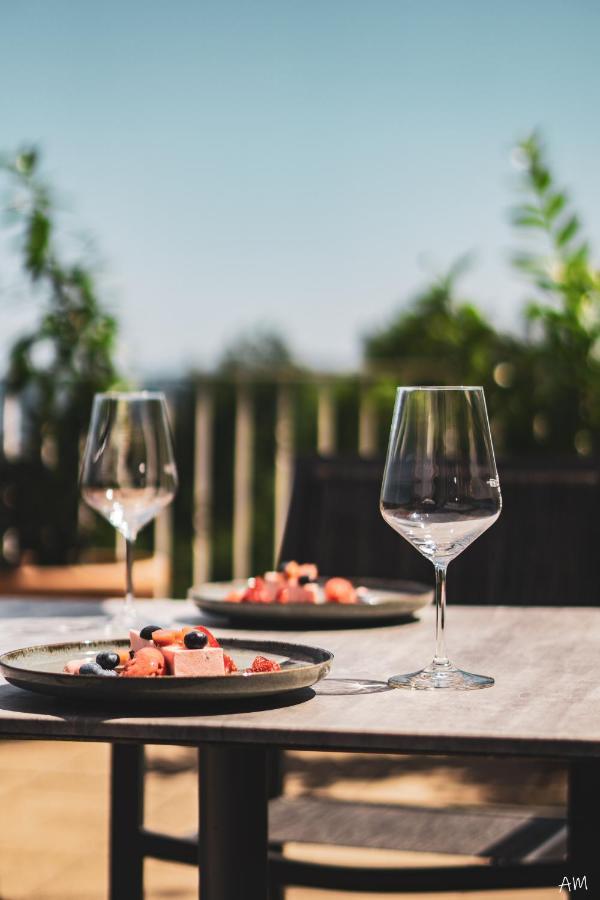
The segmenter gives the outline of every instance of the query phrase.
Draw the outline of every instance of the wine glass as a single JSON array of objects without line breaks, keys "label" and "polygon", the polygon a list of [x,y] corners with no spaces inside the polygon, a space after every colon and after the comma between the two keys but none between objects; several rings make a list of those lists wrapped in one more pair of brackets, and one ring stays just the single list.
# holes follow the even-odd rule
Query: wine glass
[{"label": "wine glass", "polygon": [[433,662],[421,671],[391,677],[388,682],[392,687],[426,689],[446,688],[463,690],[489,687],[494,683],[492,678],[462,671],[451,663],[446,654],[444,637],[446,613],[446,571],[449,563],[496,521],[501,511],[501,497],[483,389],[479,387],[399,387],[397,391],[381,494],[380,510],[385,521],[435,566],[436,646]]},{"label": "wine glass", "polygon": [[126,589],[124,605],[112,622],[112,627],[129,628],[135,624],[134,595],[132,576],[134,543],[140,530],[174,499],[178,484],[165,398],[162,392],[112,392],[95,395],[81,470],[80,485],[83,498],[88,505],[107,519],[126,540]]}]

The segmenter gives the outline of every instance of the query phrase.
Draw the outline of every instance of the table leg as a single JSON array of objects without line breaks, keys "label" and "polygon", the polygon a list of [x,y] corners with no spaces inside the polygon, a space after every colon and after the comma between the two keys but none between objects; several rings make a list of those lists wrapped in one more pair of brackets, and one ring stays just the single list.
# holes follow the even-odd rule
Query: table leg
[{"label": "table leg", "polygon": [[268,867],[267,800],[268,796],[267,763],[268,748],[251,745],[203,745],[199,753],[200,787],[200,826],[199,845],[200,867],[200,893],[202,900],[268,900]]},{"label": "table leg", "polygon": [[570,896],[576,898],[580,896],[600,897],[600,864],[599,851],[600,829],[598,822],[598,806],[600,802],[600,760],[573,761],[569,767],[568,822],[568,863],[565,874],[571,885]]},{"label": "table leg", "polygon": [[111,814],[110,837],[110,883],[109,894],[110,900],[143,900],[143,856],[140,831],[143,824],[143,798],[144,746],[114,743],[111,749]]}]

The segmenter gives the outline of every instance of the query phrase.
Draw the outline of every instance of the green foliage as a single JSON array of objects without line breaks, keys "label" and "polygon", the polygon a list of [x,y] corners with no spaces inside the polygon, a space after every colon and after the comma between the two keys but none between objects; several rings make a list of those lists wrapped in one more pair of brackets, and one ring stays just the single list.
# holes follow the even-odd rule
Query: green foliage
[{"label": "green foliage", "polygon": [[[42,309],[37,328],[18,338],[11,349],[5,381],[8,390],[19,395],[25,407],[32,439],[29,451],[32,459],[41,457],[52,476],[48,483],[49,499],[54,492],[61,500],[55,516],[63,518],[62,525],[50,520],[49,530],[63,533],[65,542],[75,543],[77,519],[77,485],[80,441],[88,422],[93,395],[116,384],[118,378],[113,359],[117,330],[116,319],[104,310],[99,299],[93,270],[84,258],[66,263],[59,250],[57,215],[49,189],[39,174],[39,153],[33,148],[20,151],[14,158],[0,162],[0,174],[4,174],[14,201],[8,203],[6,217],[17,233],[17,251],[21,259],[23,272],[33,295],[41,301]],[[61,548],[55,541],[49,555],[63,558],[68,549],[63,541]]]},{"label": "green foliage", "polygon": [[11,350],[7,379],[9,390],[26,391],[36,399],[30,412],[57,436],[66,418],[78,426],[86,424],[93,393],[106,389],[117,381],[117,375],[113,360],[117,328],[116,319],[104,311],[99,301],[93,271],[81,260],[68,263],[61,260],[55,237],[55,213],[48,188],[38,175],[39,159],[34,149],[20,152],[14,160],[4,163],[3,168],[21,199],[18,205],[10,206],[11,217],[18,229],[23,269],[26,276],[36,288],[36,296],[42,295],[44,308],[37,329],[18,339]]},{"label": "green foliage", "polygon": [[229,375],[250,375],[254,376],[267,375],[293,366],[292,354],[284,337],[274,330],[259,328],[249,333],[244,333],[234,338],[224,350],[218,368],[219,372]]},{"label": "green foliage", "polygon": [[511,342],[498,334],[473,303],[455,297],[457,280],[465,267],[465,261],[459,261],[450,271],[417,296],[409,308],[398,313],[387,326],[365,338],[365,355],[372,368],[389,368],[390,364],[415,378],[415,383],[430,384],[444,383],[448,379],[457,383],[483,383],[490,378],[491,369],[502,358]]},{"label": "green foliage", "polygon": [[[371,368],[391,377],[376,390],[380,405],[390,406],[392,382],[435,384],[482,384],[486,390],[497,444],[502,452],[517,453],[543,449],[552,452],[589,454],[600,447],[600,273],[590,264],[588,244],[581,238],[581,224],[566,192],[557,187],[538,136],[532,135],[518,145],[514,156],[521,170],[521,201],[512,211],[512,223],[527,248],[514,253],[513,262],[533,291],[523,309],[528,331],[524,340],[498,332],[473,303],[456,297],[457,279],[465,265],[461,263],[419,295],[408,308],[399,312],[386,327],[365,339],[365,357]],[[543,250],[531,241],[542,238]]]},{"label": "green foliage", "polygon": [[513,211],[513,221],[520,232],[541,242],[540,252],[516,253],[513,260],[532,286],[534,293],[526,305],[525,314],[530,327],[530,339],[527,347],[533,374],[533,399],[539,440],[557,450],[588,453],[600,446],[600,272],[590,264],[588,243],[582,237],[580,219],[573,209],[568,194],[557,186],[545,159],[544,148],[538,136],[534,134],[519,144],[516,155],[522,167],[523,200]]}]

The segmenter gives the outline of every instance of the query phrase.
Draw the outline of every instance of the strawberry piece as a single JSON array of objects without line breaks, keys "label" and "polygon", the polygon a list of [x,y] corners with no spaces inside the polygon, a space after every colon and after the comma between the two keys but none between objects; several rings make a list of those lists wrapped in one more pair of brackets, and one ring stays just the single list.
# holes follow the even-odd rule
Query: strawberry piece
[{"label": "strawberry piece", "polygon": [[152,639],[157,646],[168,646],[174,644],[183,644],[183,636],[180,630],[168,629],[158,629],[152,633]]},{"label": "strawberry piece", "polygon": [[285,587],[281,587],[277,593],[275,598],[275,602],[279,604],[285,604],[289,603],[289,588]]},{"label": "strawberry piece", "polygon": [[300,567],[296,560],[287,562],[284,568],[284,574],[288,579],[297,580],[300,574]]},{"label": "strawberry piece", "polygon": [[169,646],[173,645],[184,646],[184,636],[193,631],[200,631],[206,634],[208,641],[208,646],[215,647],[221,647],[216,639],[208,629],[199,625],[197,626],[184,626],[180,629],[160,629],[152,633],[152,638],[155,644],[159,647]]},{"label": "strawberry piece", "polygon": [[281,667],[278,663],[265,657],[256,656],[250,668],[245,671],[255,673],[260,673],[280,671]]},{"label": "strawberry piece", "polygon": [[324,585],[324,589],[326,600],[333,603],[346,604],[357,603],[357,597],[356,592],[351,582],[343,578],[336,577],[328,580]]},{"label": "strawberry piece", "polygon": [[231,656],[224,652],[223,658],[225,669],[226,674],[230,674],[238,671],[238,669],[234,661]]}]

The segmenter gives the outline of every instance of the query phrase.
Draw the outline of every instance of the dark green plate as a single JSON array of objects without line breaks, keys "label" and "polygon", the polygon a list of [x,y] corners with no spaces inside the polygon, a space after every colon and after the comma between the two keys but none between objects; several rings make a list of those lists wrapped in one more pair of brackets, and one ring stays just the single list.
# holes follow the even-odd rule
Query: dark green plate
[{"label": "dark green plate", "polygon": [[188,595],[200,610],[225,617],[232,623],[256,628],[274,626],[293,628],[312,626],[330,627],[368,624],[411,619],[417,611],[432,602],[433,592],[428,586],[410,581],[391,581],[368,578],[358,579],[353,580],[354,586],[363,585],[368,590],[361,602],[354,604],[342,604],[322,602],[317,604],[239,603],[230,602],[226,598],[231,590],[243,590],[247,585],[247,581],[214,582],[190,588]]},{"label": "dark green plate", "polygon": [[33,646],[3,653],[0,657],[0,672],[10,684],[27,690],[67,699],[92,699],[119,702],[159,701],[163,703],[195,700],[200,701],[257,697],[282,693],[308,687],[326,676],[330,670],[333,654],[323,649],[283,642],[263,640],[220,639],[220,644],[233,658],[240,670],[250,665],[256,655],[263,655],[278,662],[282,667],[280,672],[247,674],[241,672],[223,676],[207,677],[115,678],[97,676],[75,676],[62,673],[63,667],[70,660],[84,658],[94,659],[100,650],[121,649],[129,646],[128,640],[101,640]]}]

